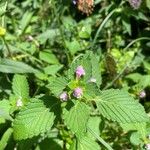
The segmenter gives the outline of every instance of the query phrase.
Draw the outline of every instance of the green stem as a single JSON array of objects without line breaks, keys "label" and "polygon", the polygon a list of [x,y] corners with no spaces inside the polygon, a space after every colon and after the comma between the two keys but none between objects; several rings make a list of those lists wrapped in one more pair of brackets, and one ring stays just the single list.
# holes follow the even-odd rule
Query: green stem
[{"label": "green stem", "polygon": [[99,35],[99,34],[104,26],[112,15],[114,14],[114,11],[115,13],[117,9],[113,9],[107,16],[100,25],[97,31],[93,41],[91,45],[91,49],[93,49],[94,46]]},{"label": "green stem", "polygon": [[129,63],[126,65],[125,66],[121,71],[110,83],[106,85],[103,89],[104,90],[108,89],[109,87],[113,85],[116,80],[118,80],[118,79],[124,72],[129,65]]},{"label": "green stem", "polygon": [[4,43],[8,52],[9,56],[12,57],[11,51],[8,44],[7,43],[5,39],[5,37],[2,37]]},{"label": "green stem", "polygon": [[97,140],[101,143],[109,150],[113,150],[113,148],[99,136],[94,132],[91,128],[87,127],[90,133],[96,138],[97,138]]},{"label": "green stem", "polygon": [[131,42],[123,49],[124,51],[128,49],[130,46],[139,41],[144,40],[150,40],[150,38],[148,37],[143,37],[136,39]]}]

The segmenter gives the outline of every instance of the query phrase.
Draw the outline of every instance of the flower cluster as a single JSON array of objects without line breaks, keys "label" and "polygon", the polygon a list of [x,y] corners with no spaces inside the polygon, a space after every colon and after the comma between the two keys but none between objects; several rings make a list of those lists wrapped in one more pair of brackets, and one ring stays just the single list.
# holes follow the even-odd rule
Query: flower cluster
[{"label": "flower cluster", "polygon": [[94,5],[94,0],[74,0],[72,1],[74,5],[77,5],[78,9],[82,12],[88,15],[92,13]]},{"label": "flower cluster", "polygon": [[[83,65],[82,67],[81,65],[77,67],[75,72],[77,80],[78,79],[80,79],[80,77],[85,75],[85,71],[83,67]],[[83,93],[83,91],[81,87],[76,87],[78,88],[75,88],[73,92],[73,96],[77,98],[77,99],[82,97]]]},{"label": "flower cluster", "polygon": [[134,9],[138,9],[140,6],[142,1],[140,0],[128,0],[132,8],[133,6]]},{"label": "flower cluster", "polygon": [[[86,75],[85,74],[85,71],[83,67],[83,65],[82,67],[81,65],[77,67],[75,71],[76,78],[78,81],[81,77],[82,76]],[[73,96],[78,99],[82,97],[83,93],[83,91],[81,87],[76,87],[73,91]],[[66,91],[63,91],[60,95],[60,97],[59,95],[60,100],[65,101],[67,101],[69,97]]]}]

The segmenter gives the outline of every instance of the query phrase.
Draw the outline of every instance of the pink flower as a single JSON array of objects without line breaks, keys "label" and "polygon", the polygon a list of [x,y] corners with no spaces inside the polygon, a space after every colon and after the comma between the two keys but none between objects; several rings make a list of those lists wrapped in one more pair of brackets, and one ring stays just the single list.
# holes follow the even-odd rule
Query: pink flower
[{"label": "pink flower", "polygon": [[66,93],[65,91],[61,93],[59,97],[62,101],[67,101],[68,99],[67,91]]},{"label": "pink flower", "polygon": [[82,88],[78,87],[74,89],[73,96],[77,98],[81,98],[83,94],[83,92]]},{"label": "pink flower", "polygon": [[80,77],[85,75],[85,71],[83,67],[84,66],[78,66],[76,69],[75,74],[76,72],[76,77],[79,78],[80,78]]}]

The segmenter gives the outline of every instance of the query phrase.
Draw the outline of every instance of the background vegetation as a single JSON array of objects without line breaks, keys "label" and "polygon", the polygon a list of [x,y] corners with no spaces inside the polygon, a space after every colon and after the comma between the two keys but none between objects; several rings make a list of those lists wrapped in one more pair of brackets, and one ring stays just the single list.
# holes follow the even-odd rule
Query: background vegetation
[{"label": "background vegetation", "polygon": [[[141,150],[148,146],[150,130],[150,122],[142,120],[142,115],[146,117],[149,116],[150,108],[150,20],[150,0],[137,0],[136,5],[130,0],[95,0],[94,4],[89,0],[80,0],[76,1],[66,0],[5,0],[1,0],[0,3],[0,140],[0,149],[6,149],[10,150],[15,148],[21,150],[33,149],[37,150],[82,149],[86,150],[109,149],[121,150],[126,149]],[[87,99],[91,99],[97,90],[107,90],[112,88],[121,90],[110,91],[112,100],[123,100],[125,108],[128,103],[132,106],[128,101],[131,97],[135,103],[139,102],[141,106],[130,108],[131,110],[140,109],[143,105],[147,115],[138,112],[136,115],[136,124],[123,124],[131,121],[119,121],[118,110],[116,106],[114,113],[106,113],[98,114],[96,107],[101,107],[100,104],[95,105],[96,101],[89,104],[92,111],[90,119],[86,118],[86,113],[83,113],[77,122],[72,123],[77,125],[84,124],[83,120],[88,120],[89,131],[87,131],[88,137],[79,138],[82,135],[76,135],[76,126],[70,124],[72,120],[68,120],[70,114],[66,114],[62,117],[64,108],[66,108],[68,102],[62,102],[59,97],[60,94],[67,84],[67,92],[71,92],[78,83],[74,82],[74,74],[76,67],[81,63],[88,74],[92,77],[96,78],[96,84],[98,88],[93,87],[88,89],[86,76],[80,84],[85,86],[86,92],[84,96]],[[77,115],[83,112],[87,112],[85,104],[88,101],[84,101],[78,104]],[[99,96],[105,100],[105,96],[110,94],[106,93]],[[25,128],[32,122],[36,122],[29,128]],[[129,95],[121,92],[123,90],[128,91]],[[80,131],[78,134],[83,133],[80,129],[85,127],[78,127]],[[123,96],[117,96],[120,92]],[[73,120],[77,116],[72,115]],[[44,121],[50,120],[47,124]],[[76,99],[74,103],[79,103]],[[39,116],[44,119],[39,120]],[[91,68],[94,68],[90,74]],[[78,142],[76,136],[80,139]],[[117,122],[112,122],[111,119]]]}]

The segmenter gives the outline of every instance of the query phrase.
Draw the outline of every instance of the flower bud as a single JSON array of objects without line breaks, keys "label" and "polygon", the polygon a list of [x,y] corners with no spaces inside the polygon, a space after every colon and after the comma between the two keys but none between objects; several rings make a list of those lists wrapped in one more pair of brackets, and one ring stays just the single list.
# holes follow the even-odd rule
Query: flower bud
[{"label": "flower bud", "polygon": [[73,96],[77,98],[81,98],[83,94],[83,92],[82,88],[78,87],[76,88],[75,88],[73,92]]},{"label": "flower bud", "polygon": [[80,78],[80,77],[85,75],[85,71],[83,67],[84,66],[78,66],[76,69],[75,74],[76,72],[76,77],[79,78]]},{"label": "flower bud", "polygon": [[62,101],[67,101],[68,99],[67,91],[66,93],[65,91],[61,93],[59,97]]},{"label": "flower bud", "polygon": [[140,92],[139,95],[140,98],[145,98],[146,96],[146,92],[144,90]]}]

